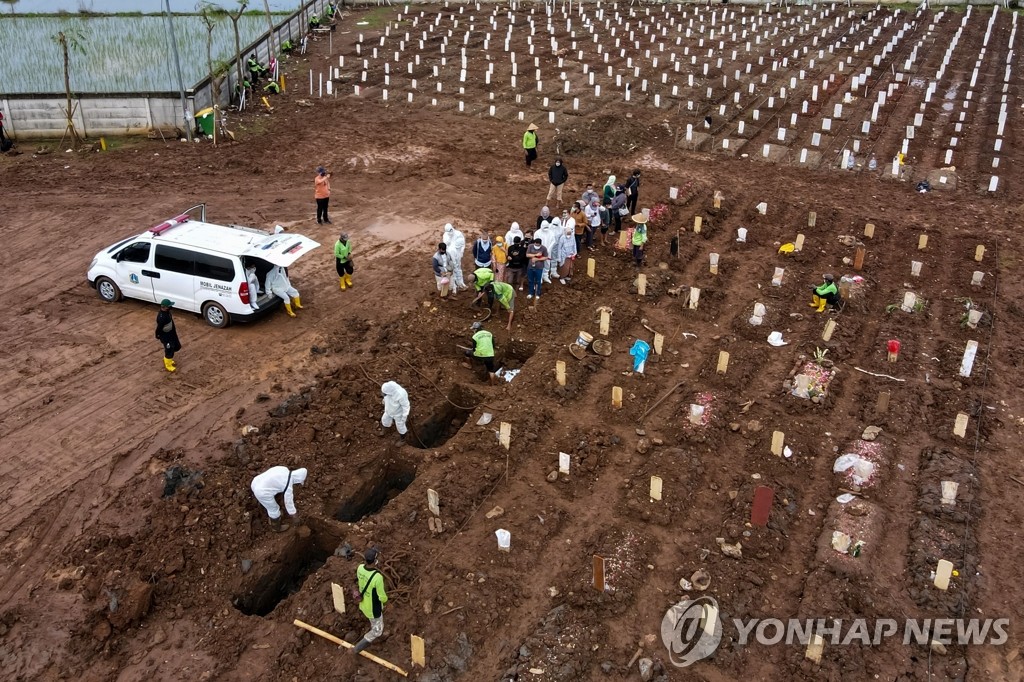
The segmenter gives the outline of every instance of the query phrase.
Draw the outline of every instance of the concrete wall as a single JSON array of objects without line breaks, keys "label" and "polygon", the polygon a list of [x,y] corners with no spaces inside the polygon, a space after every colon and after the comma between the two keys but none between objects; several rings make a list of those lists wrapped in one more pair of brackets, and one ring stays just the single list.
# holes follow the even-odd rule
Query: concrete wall
[{"label": "concrete wall", "polygon": [[[181,126],[180,100],[177,93],[130,95],[84,95],[72,99],[73,121],[79,134],[84,137],[146,134],[152,128],[170,129]],[[64,133],[66,126],[63,110],[66,99],[49,96],[8,95],[0,99],[0,107],[5,117],[5,132],[17,140],[25,140],[60,137]]]},{"label": "concrete wall", "polygon": [[[164,129],[165,133],[185,125],[178,92],[168,93],[118,93],[75,96],[72,100],[75,127],[81,136],[94,138],[103,135],[144,135],[154,128]],[[61,95],[40,94],[36,95],[0,95],[0,111],[4,113],[5,132],[16,140],[60,138],[66,129],[64,114],[65,97]],[[208,77],[185,89],[188,110],[193,113],[212,105],[212,89]],[[275,47],[287,38],[297,43],[305,31],[297,11],[275,27]],[[258,41],[243,47],[242,56],[243,63],[254,50],[263,64],[269,62],[269,43],[265,33]],[[237,80],[235,67],[232,62],[228,79],[221,88],[220,104],[223,108],[228,105]],[[308,13],[322,13],[329,0],[312,0],[306,5]]]}]

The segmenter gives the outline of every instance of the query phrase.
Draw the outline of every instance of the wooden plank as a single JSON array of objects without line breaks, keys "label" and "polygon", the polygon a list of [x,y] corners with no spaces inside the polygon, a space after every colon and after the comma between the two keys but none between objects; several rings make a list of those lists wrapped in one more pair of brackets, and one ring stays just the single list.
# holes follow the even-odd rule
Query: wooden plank
[{"label": "wooden plank", "polygon": [[[325,631],[319,629],[298,619],[294,619],[292,624],[308,631],[340,646],[350,649],[355,648],[353,645]],[[408,678],[408,672],[397,666],[364,650],[359,652],[360,655],[401,675]]]},{"label": "wooden plank", "polygon": [[778,456],[782,456],[784,447],[784,432],[778,431],[774,431],[772,436],[771,449],[771,454]]},{"label": "wooden plank", "polygon": [[758,486],[754,492],[750,521],[753,526],[758,526],[762,527],[766,526],[769,518],[773,500],[774,492],[772,488],[765,486]]}]

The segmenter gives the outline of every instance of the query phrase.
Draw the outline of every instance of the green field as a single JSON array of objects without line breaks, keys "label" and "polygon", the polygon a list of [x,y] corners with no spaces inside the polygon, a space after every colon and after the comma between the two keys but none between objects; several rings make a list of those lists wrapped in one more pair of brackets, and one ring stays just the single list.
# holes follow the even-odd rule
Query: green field
[{"label": "green field", "polygon": [[[175,92],[178,88],[165,17],[149,15],[144,16],[102,16],[85,18],[66,16],[23,16],[0,19],[0,89],[5,93],[64,93],[63,66],[60,47],[53,37],[59,31],[80,35],[81,51],[71,51],[71,88],[76,93]],[[206,54],[207,31],[200,17],[180,15],[173,17],[185,88],[190,87],[207,75]],[[229,61],[234,55],[234,38],[230,20],[225,16],[215,28],[213,35],[213,63]],[[242,48],[267,31],[266,15],[248,14],[238,21]],[[282,21],[283,16],[275,16],[275,23]]]}]

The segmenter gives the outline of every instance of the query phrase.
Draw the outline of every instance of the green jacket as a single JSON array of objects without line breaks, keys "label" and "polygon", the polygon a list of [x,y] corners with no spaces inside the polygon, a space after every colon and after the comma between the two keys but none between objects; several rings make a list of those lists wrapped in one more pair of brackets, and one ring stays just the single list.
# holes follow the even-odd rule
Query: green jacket
[{"label": "green jacket", "polygon": [[369,619],[381,617],[384,605],[388,600],[384,587],[384,577],[377,569],[368,569],[363,563],[357,569],[357,584],[361,595],[361,599],[359,607],[361,612]]},{"label": "green jacket", "polygon": [[537,144],[537,137],[535,131],[525,131],[523,138],[523,149],[532,149],[536,148]]},{"label": "green jacket", "polygon": [[502,282],[496,282],[492,284],[495,296],[499,302],[504,308],[509,309],[515,294],[515,290],[512,285]]},{"label": "green jacket", "polygon": [[823,297],[836,294],[838,290],[834,282],[824,282],[816,288],[815,292],[819,297]]},{"label": "green jacket", "polygon": [[647,241],[647,234],[646,229],[642,229],[638,226],[634,231],[632,237],[632,244],[635,246],[640,246],[644,245]]},{"label": "green jacket", "polygon": [[488,284],[492,282],[494,278],[494,272],[488,268],[483,267],[476,269],[473,273],[475,277],[474,287],[478,293]]},{"label": "green jacket", "polygon": [[481,358],[494,358],[493,336],[488,330],[478,330],[472,337],[474,344],[474,356]]},{"label": "green jacket", "polygon": [[334,254],[336,259],[342,263],[346,263],[349,259],[349,257],[352,247],[350,242],[342,243],[339,239],[334,246]]}]

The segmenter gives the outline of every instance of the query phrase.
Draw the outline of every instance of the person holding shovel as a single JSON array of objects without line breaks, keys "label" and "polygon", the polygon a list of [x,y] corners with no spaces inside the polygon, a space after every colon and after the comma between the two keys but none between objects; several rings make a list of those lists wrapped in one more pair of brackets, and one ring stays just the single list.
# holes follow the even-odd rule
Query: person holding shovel
[{"label": "person holding shovel", "polygon": [[385,588],[383,576],[377,567],[379,562],[380,552],[377,548],[369,548],[364,554],[364,563],[360,564],[356,572],[356,579],[357,585],[352,591],[353,598],[360,600],[359,609],[369,621],[371,628],[354,647],[349,650],[352,655],[357,655],[384,633],[383,609],[388,600]]},{"label": "person holding shovel", "polygon": [[482,328],[482,323],[476,322],[471,326],[475,332],[471,338],[472,343],[472,347],[465,349],[465,355],[472,360],[474,359],[482,362],[487,371],[489,384],[497,384],[497,379],[495,372],[493,335],[488,331]]}]

